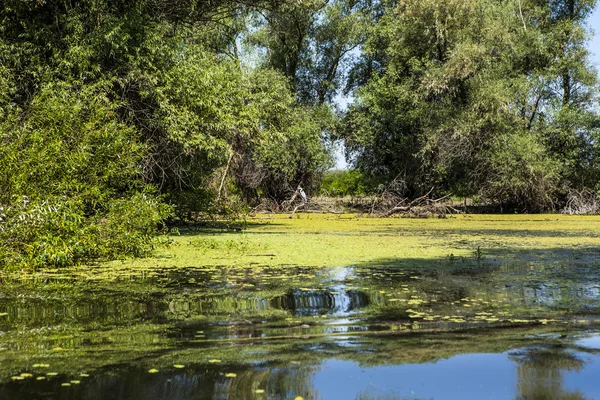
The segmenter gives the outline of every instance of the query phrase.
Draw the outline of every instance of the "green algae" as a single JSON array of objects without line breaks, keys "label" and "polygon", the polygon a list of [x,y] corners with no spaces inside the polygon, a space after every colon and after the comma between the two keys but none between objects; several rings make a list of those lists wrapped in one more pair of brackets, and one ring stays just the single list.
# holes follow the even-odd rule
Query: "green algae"
[{"label": "green algae", "polygon": [[250,381],[265,383],[254,373],[242,372],[248,363],[274,363],[290,367],[295,362],[317,364],[331,355],[371,365],[386,363],[425,362],[466,352],[497,352],[539,340],[523,341],[523,335],[594,330],[600,313],[600,237],[599,218],[550,215],[522,216],[461,216],[427,220],[365,218],[351,215],[305,215],[292,219],[277,215],[259,216],[249,221],[244,231],[212,229],[173,236],[171,246],[156,250],[155,257],[29,274],[3,276],[0,310],[3,341],[0,345],[0,381],[24,381],[23,373],[39,377],[58,377],[70,383],[80,377],[101,374],[117,365],[142,371],[209,368],[222,374],[237,374],[232,384],[250,387]]},{"label": "green algae", "polygon": [[153,257],[118,261],[98,265],[39,271],[33,274],[5,272],[4,279],[38,281],[62,281],[69,285],[74,281],[102,281],[123,279],[152,278],[165,271],[195,266],[209,271],[226,267],[327,267],[355,265],[426,268],[450,265],[477,270],[494,265],[533,263],[598,263],[600,256],[600,216],[528,215],[458,215],[451,218],[437,219],[371,218],[354,215],[299,214],[291,220],[285,215],[260,215],[245,221],[245,229],[208,229],[196,231],[183,231],[181,235],[171,236],[170,245],[156,249]]},{"label": "green algae", "polygon": [[350,215],[304,214],[292,219],[282,215],[259,216],[252,219],[247,229],[240,232],[189,232],[173,238],[172,246],[156,251],[156,258],[110,263],[109,267],[150,270],[157,267],[184,267],[192,265],[211,266],[316,266],[327,267],[351,265],[389,265],[414,266],[435,264],[439,262],[468,262],[477,261],[498,262],[538,260],[551,261],[569,260],[598,261],[600,244],[600,216],[531,215],[463,215],[442,219],[369,218]]}]

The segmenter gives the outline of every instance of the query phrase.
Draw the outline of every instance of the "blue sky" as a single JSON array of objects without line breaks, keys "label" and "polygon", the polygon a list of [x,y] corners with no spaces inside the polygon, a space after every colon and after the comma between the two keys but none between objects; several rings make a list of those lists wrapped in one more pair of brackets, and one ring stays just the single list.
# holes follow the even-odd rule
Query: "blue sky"
[{"label": "blue sky", "polygon": [[[600,3],[596,8],[595,12],[591,15],[588,21],[588,26],[591,30],[595,31],[588,45],[591,55],[591,60],[597,70],[600,72]],[[345,161],[341,145],[335,153],[336,164],[335,169],[347,169],[348,165]],[[341,102],[346,103],[347,99],[340,99]]]}]

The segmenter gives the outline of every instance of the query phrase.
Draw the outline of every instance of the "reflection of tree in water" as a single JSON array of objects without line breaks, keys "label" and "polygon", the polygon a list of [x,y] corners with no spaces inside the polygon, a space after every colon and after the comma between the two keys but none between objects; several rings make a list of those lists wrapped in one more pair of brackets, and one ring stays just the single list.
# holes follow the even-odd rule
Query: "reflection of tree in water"
[{"label": "reflection of tree in water", "polygon": [[270,300],[268,305],[272,308],[294,311],[294,315],[317,315],[325,313],[339,315],[348,313],[369,305],[370,301],[369,297],[365,292],[354,290],[340,290],[333,293],[319,290],[305,291],[296,289],[288,291],[285,295]]},{"label": "reflection of tree in water", "polygon": [[237,374],[236,379],[220,379],[215,382],[215,392],[213,398],[216,400],[225,400],[234,399],[239,400],[252,399],[256,399],[255,390],[260,389],[269,394],[269,399],[279,400],[290,399],[294,399],[297,395],[307,399],[320,399],[320,396],[315,391],[312,384],[311,379],[315,371],[314,367],[299,366],[295,367],[274,368],[262,368],[251,369]]},{"label": "reflection of tree in water", "polygon": [[518,363],[517,371],[518,375],[518,382],[517,386],[518,392],[516,399],[529,400],[543,400],[556,399],[567,400],[572,399],[574,400],[586,398],[579,391],[571,392],[565,391],[563,387],[563,372],[568,371],[581,371],[585,365],[585,361],[581,359],[576,355],[561,347],[555,347],[541,348],[537,347],[511,353],[510,358]]}]

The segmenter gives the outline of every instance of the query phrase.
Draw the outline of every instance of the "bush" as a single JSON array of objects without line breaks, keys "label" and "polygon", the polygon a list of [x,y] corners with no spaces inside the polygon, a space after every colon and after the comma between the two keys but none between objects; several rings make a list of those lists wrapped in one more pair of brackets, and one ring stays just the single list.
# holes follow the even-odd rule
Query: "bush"
[{"label": "bush", "polygon": [[517,133],[498,140],[488,159],[490,173],[480,192],[482,199],[491,204],[497,204],[507,209],[522,212],[539,212],[553,210],[556,205],[554,200],[559,189],[560,171],[560,164],[550,157],[534,135]]},{"label": "bush", "polygon": [[158,226],[170,211],[141,179],[140,174],[145,148],[138,143],[134,130],[116,121],[115,111],[116,105],[103,96],[101,88],[78,89],[76,85],[59,84],[46,87],[32,101],[26,114],[16,110],[0,121],[0,141],[5,145],[0,148],[0,184],[3,189],[0,195],[0,268],[34,268],[46,265],[62,267],[96,259],[107,259],[128,255],[140,255],[149,250]]},{"label": "bush", "polygon": [[348,170],[341,170],[327,171],[324,175],[321,187],[321,194],[337,197],[350,196],[360,196],[369,194],[373,192],[374,184],[367,179],[359,170],[353,169]]}]

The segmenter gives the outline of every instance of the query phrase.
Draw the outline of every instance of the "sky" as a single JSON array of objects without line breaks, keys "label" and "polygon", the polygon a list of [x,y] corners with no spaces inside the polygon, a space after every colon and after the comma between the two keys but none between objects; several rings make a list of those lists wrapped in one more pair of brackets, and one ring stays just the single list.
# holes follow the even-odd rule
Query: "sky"
[{"label": "sky", "polygon": [[[595,31],[591,39],[588,44],[591,62],[594,64],[596,69],[600,72],[600,4],[598,4],[594,13],[590,17],[588,21],[588,26],[591,30]],[[337,169],[346,169],[349,167],[345,160],[342,146],[340,143],[336,149],[335,156],[336,164],[334,168]],[[340,98],[337,102],[343,103],[344,106],[347,105],[347,99]]]}]

